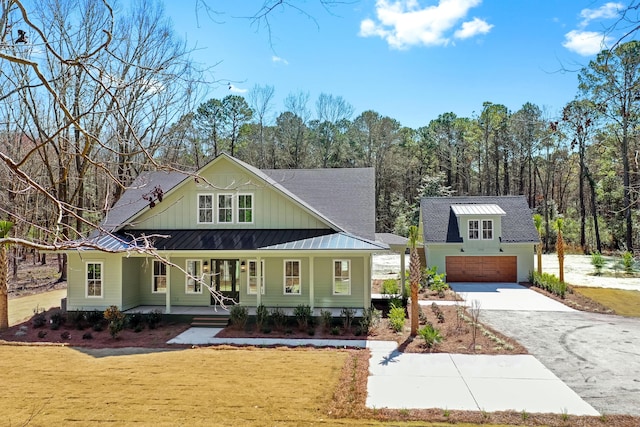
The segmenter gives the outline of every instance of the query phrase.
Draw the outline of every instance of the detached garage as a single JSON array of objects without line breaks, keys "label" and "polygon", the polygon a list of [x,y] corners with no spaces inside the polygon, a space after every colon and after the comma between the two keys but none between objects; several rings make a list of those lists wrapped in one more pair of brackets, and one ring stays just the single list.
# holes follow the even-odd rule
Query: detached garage
[{"label": "detached garage", "polygon": [[513,256],[447,256],[445,260],[446,264],[446,273],[447,281],[452,282],[517,282],[517,257]]},{"label": "detached garage", "polygon": [[426,267],[436,266],[439,273],[445,272],[447,282],[520,282],[527,281],[534,266],[535,245],[540,241],[533,222],[532,213],[524,196],[480,196],[476,197],[431,197],[421,199],[420,224],[424,244]]}]

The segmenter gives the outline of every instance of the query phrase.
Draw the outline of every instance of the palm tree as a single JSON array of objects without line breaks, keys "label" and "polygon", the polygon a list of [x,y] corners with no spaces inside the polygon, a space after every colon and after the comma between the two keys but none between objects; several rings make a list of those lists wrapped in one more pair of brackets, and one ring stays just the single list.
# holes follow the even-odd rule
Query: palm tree
[{"label": "palm tree", "polygon": [[555,222],[555,227],[557,231],[557,235],[556,248],[559,264],[559,279],[562,284],[564,281],[564,259],[565,243],[563,239],[562,228],[563,230],[563,218],[558,217]]},{"label": "palm tree", "polygon": [[[7,245],[3,244],[0,244],[0,330],[8,328],[8,270],[9,270],[7,254]],[[3,220],[0,223],[0,239],[5,238],[14,224],[10,222]]]},{"label": "palm tree", "polygon": [[539,236],[539,242],[537,246],[537,270],[538,274],[542,275],[542,232],[543,218],[541,214],[534,214],[533,217],[534,224]]},{"label": "palm tree", "polygon": [[419,239],[419,232],[417,226],[411,226],[409,229],[410,264],[410,279],[411,301],[411,331],[410,335],[413,337],[417,336],[419,321],[419,317],[418,313],[419,309],[418,300],[418,293],[421,274],[421,268],[419,255],[416,246]]}]

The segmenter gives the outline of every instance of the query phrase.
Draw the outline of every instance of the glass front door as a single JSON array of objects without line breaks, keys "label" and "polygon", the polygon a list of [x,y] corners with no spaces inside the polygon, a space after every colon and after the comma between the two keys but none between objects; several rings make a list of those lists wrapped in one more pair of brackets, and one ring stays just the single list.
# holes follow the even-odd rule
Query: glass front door
[{"label": "glass front door", "polygon": [[[238,273],[238,260],[211,260],[211,264],[213,268],[213,272],[212,279],[215,284],[215,289],[226,298],[232,298],[236,303],[239,302],[239,289],[237,285]],[[215,304],[216,302],[214,297],[212,295],[211,304]]]}]

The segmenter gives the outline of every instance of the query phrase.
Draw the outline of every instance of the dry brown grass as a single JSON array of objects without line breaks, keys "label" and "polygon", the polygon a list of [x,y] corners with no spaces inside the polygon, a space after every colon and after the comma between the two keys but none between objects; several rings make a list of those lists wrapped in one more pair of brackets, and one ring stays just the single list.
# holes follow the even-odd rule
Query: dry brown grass
[{"label": "dry brown grass", "polygon": [[204,348],[96,358],[68,347],[0,346],[0,409],[5,425],[24,425],[31,419],[30,425],[90,425],[94,424],[171,426],[180,425],[299,425],[328,420],[327,408],[332,398],[347,354],[341,351],[233,348]]},{"label": "dry brown grass", "polygon": [[640,317],[640,291],[603,288],[579,287],[573,286],[574,291],[603,305],[614,311],[615,313],[623,316]]}]

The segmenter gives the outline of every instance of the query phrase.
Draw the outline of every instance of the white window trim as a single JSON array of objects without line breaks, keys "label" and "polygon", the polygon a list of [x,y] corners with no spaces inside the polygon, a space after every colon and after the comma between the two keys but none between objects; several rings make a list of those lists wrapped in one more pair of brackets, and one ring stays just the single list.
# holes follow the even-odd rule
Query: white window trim
[{"label": "white window trim", "polygon": [[[250,286],[250,281],[252,277],[256,277],[250,275],[251,269],[251,263],[257,263],[257,259],[247,260],[247,295],[257,295],[257,289],[256,292],[252,292]],[[261,285],[261,295],[265,295],[265,261],[261,259]]]},{"label": "white window trim", "polygon": [[[104,263],[101,261],[87,261],[85,264],[85,297],[88,298],[100,298],[100,299],[104,298]],[[89,295],[89,282],[88,273],[90,264],[96,264],[100,265],[100,295]]]},{"label": "white window trim", "polygon": [[[493,240],[494,230],[493,224],[493,220],[491,219],[486,219],[482,220],[482,228],[481,232],[482,234],[481,236],[483,240]],[[484,228],[485,223],[489,223],[490,225],[491,226],[487,229],[491,232],[491,237],[487,237],[487,238],[484,237],[485,227]]]},{"label": "white window trim", "polygon": [[[189,280],[191,279],[188,274],[192,274],[188,270],[190,261],[196,263],[199,265],[198,270],[200,273],[199,279],[202,280],[203,276],[202,269],[202,260],[198,259],[187,259],[185,263],[185,294],[193,295],[202,294],[203,292],[203,287],[202,283],[197,283],[199,286],[199,291],[189,291]],[[194,277],[198,277],[195,274]]]},{"label": "white window trim", "polygon": [[[168,266],[160,261],[156,260],[152,260],[151,277],[152,275],[151,282],[151,293],[154,294],[166,294],[167,278],[167,274],[166,268],[168,268]],[[165,286],[164,290],[158,291],[159,290],[154,290],[155,280],[156,277],[164,277],[165,279]],[[160,263],[160,264],[165,266],[165,274],[163,275],[155,275],[155,263]]]},{"label": "white window trim", "polygon": [[[333,267],[332,269],[333,274],[332,296],[351,296],[351,260],[347,259],[334,259],[333,262]],[[347,276],[348,284],[348,288],[347,293],[336,293],[336,284],[335,263],[338,262],[346,262],[348,265],[348,278]]]},{"label": "white window trim", "polygon": [[[302,262],[298,259],[285,259],[283,263],[283,294],[288,296],[293,295],[297,296],[302,295]],[[298,263],[298,268],[299,290],[297,293],[287,292],[286,289],[287,277],[286,270],[286,266],[288,262],[294,262]],[[294,275],[289,277],[295,277]]]},{"label": "white window trim", "polygon": [[[469,221],[468,219],[467,236],[468,240],[480,240],[482,231],[480,228],[481,226],[481,221],[477,219],[470,219]],[[471,238],[471,223],[473,222],[477,223],[477,227],[476,230],[478,233],[478,237],[473,238],[472,236]]]},{"label": "white window trim", "polygon": [[[213,193],[198,193],[196,199],[197,224],[214,224],[216,219],[216,195]],[[210,222],[200,220],[200,196],[211,196],[211,211],[212,221]]]},{"label": "white window trim", "polygon": [[[255,208],[254,210],[255,204],[255,198],[253,193],[238,193],[236,198],[237,202],[236,204],[237,214],[236,216],[238,224],[253,224],[255,216]],[[240,196],[251,196],[251,221],[241,221],[241,217],[240,212],[241,209],[247,209],[240,207]]]},{"label": "white window trim", "polygon": [[[216,193],[215,198],[215,216],[214,221],[218,224],[234,224],[235,220],[235,214],[234,210],[235,206],[235,198],[233,193]],[[231,208],[230,206],[231,214],[231,221],[220,221],[220,215],[219,217],[220,211],[219,200],[220,196],[229,196],[231,199]],[[226,207],[223,209],[227,209]]]}]

